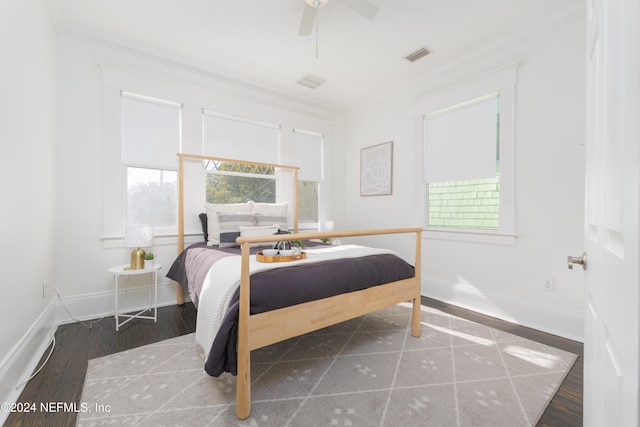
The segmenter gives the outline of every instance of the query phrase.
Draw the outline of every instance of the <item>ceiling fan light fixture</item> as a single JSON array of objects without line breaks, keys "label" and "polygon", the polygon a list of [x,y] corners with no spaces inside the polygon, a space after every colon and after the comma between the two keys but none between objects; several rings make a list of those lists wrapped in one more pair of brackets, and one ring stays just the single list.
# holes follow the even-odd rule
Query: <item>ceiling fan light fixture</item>
[{"label": "ceiling fan light fixture", "polygon": [[305,0],[306,3],[310,6],[315,8],[324,6],[325,4],[329,2],[329,0]]}]

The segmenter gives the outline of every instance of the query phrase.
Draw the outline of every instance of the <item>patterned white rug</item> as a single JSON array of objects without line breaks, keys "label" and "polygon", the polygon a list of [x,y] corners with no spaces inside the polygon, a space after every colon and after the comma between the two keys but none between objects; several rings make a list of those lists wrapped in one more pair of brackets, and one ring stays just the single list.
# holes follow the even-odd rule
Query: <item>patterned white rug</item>
[{"label": "patterned white rug", "polygon": [[241,421],[235,418],[235,377],[226,374],[216,379],[203,372],[203,353],[191,334],[100,358],[90,360],[81,402],[88,410],[78,414],[78,426],[126,425],[147,426],[408,426],[522,426],[535,425],[576,359],[573,354],[475,323],[426,307],[422,308],[422,336],[416,339],[409,334],[410,305],[399,305],[351,321],[252,352],[252,413],[248,419]]}]

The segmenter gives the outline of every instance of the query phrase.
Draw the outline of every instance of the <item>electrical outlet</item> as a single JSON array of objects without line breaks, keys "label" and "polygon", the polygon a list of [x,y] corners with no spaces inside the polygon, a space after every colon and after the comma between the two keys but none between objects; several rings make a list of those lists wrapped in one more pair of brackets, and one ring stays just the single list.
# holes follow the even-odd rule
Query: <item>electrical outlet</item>
[{"label": "electrical outlet", "polygon": [[542,281],[542,290],[551,292],[555,290],[555,280],[552,276],[551,278],[544,278]]}]

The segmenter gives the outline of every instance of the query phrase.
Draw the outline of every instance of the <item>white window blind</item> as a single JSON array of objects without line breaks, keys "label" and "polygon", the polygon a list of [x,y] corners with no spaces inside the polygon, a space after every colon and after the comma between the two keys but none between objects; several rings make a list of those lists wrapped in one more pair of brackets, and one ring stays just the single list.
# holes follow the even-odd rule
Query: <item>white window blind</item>
[{"label": "white window blind", "polygon": [[179,104],[123,92],[122,97],[122,162],[129,165],[174,169],[178,166],[176,154],[180,151],[180,127],[181,105]]},{"label": "white window blind", "polygon": [[496,173],[496,152],[498,120],[498,94],[487,96],[427,115],[424,120],[424,178],[426,183],[431,183],[495,177]]},{"label": "white window blind", "polygon": [[302,130],[294,129],[294,141],[295,161],[294,165],[300,167],[298,179],[302,181],[311,181],[318,182],[322,181],[323,175],[322,171],[323,167],[323,155],[322,151],[323,135]]},{"label": "white window blind", "polygon": [[204,155],[240,160],[268,163],[278,163],[279,126],[261,122],[252,121],[234,117],[220,115],[204,111],[203,118],[203,127]]}]

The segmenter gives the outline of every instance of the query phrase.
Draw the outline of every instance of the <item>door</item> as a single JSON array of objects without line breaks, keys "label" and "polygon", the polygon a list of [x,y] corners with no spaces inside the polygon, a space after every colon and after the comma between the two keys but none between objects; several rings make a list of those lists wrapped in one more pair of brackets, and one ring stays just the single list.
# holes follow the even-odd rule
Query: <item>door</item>
[{"label": "door", "polygon": [[640,265],[639,256],[640,146],[640,62],[640,2],[636,0],[587,0],[587,116],[585,242],[587,257],[585,275],[586,295],[585,320],[584,426],[638,426],[639,373]]}]

